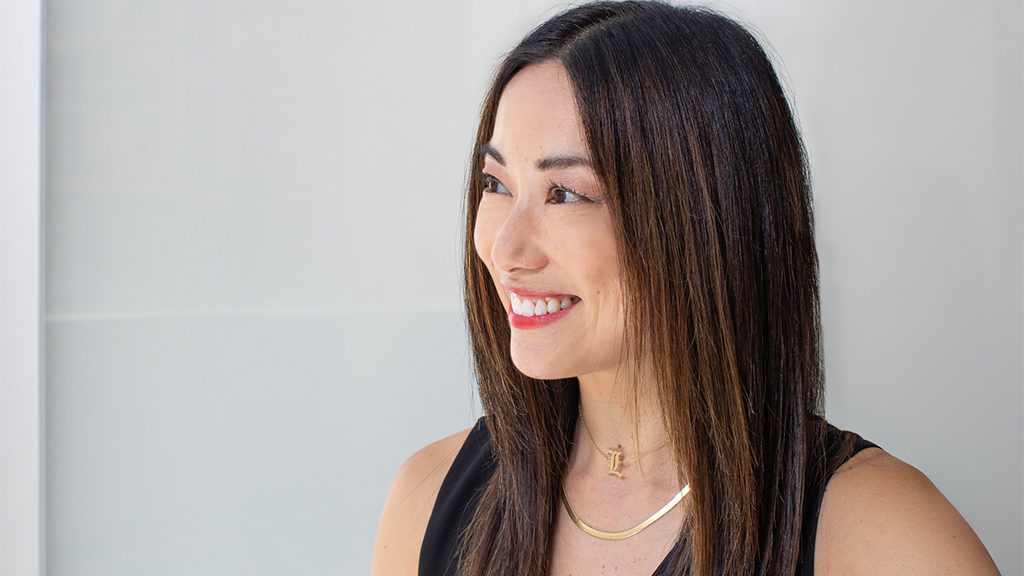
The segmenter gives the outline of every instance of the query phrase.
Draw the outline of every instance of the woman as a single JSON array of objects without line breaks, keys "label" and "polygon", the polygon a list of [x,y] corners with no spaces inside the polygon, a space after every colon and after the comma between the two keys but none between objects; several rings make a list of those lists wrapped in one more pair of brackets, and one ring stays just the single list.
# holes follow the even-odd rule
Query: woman
[{"label": "woman", "polygon": [[823,421],[817,273],[807,169],[801,140],[772,66],[754,38],[739,25],[710,11],[649,2],[587,4],[554,17],[525,38],[500,67],[482,113],[467,205],[466,300],[476,371],[486,415],[477,426],[428,446],[409,459],[391,486],[378,534],[373,567],[374,574],[776,574],[997,573],[989,555],[968,525],[922,474],[852,434],[838,432]]}]

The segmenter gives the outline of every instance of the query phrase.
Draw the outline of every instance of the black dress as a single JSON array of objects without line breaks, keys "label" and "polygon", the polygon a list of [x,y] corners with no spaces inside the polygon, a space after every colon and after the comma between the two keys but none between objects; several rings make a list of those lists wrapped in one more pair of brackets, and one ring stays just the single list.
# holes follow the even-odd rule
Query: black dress
[{"label": "black dress", "polygon": [[[456,568],[456,558],[461,536],[465,532],[478,504],[478,498],[493,473],[495,464],[491,454],[490,435],[484,418],[480,418],[469,434],[451,466],[441,486],[427,526],[421,548],[418,576],[453,576]],[[800,576],[813,576],[814,544],[821,503],[830,474],[823,474],[820,480],[808,486],[803,527],[800,560],[796,574]],[[877,446],[854,434],[828,426],[824,462],[831,464],[830,469],[836,470],[843,462],[836,462],[836,455],[847,451],[846,459],[864,449]],[[652,576],[665,576],[667,561],[663,561]],[[842,449],[852,436],[852,450]]]}]

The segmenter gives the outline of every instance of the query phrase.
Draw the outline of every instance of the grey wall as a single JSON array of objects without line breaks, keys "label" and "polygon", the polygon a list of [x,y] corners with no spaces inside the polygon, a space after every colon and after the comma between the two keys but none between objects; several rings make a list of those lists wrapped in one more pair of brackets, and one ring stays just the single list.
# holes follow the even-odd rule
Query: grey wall
[{"label": "grey wall", "polygon": [[[479,415],[470,380],[458,281],[461,189],[475,118],[488,76],[501,55],[528,29],[561,7],[545,2],[310,2],[51,0],[47,3],[46,292],[46,556],[49,575],[366,573],[377,520],[390,479],[404,458],[426,443],[467,426]],[[1005,574],[1024,573],[1024,429],[1022,208],[1022,9],[1019,1],[863,3],[740,0],[720,7],[758,27],[779,55],[805,132],[814,173],[829,383],[829,416],[925,471],[973,525]]]}]

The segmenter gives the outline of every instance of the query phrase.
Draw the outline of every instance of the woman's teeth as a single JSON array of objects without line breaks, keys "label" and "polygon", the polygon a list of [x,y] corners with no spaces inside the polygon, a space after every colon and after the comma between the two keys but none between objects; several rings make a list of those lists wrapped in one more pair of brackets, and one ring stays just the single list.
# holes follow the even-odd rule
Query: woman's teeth
[{"label": "woman's teeth", "polygon": [[566,309],[579,301],[579,298],[573,296],[547,297],[540,299],[528,299],[522,298],[514,293],[510,293],[511,306],[513,313],[526,317],[538,316],[556,312],[562,309]]}]

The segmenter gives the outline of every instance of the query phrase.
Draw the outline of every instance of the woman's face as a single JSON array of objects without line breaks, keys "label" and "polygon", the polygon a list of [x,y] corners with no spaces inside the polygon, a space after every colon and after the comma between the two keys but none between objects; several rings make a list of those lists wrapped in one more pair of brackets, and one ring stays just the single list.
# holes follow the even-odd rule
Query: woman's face
[{"label": "woman's face", "polygon": [[511,357],[516,366],[527,376],[545,379],[572,377],[616,370],[621,360],[624,327],[616,242],[604,191],[594,171],[565,68],[556,62],[526,66],[514,76],[501,95],[491,141],[481,150],[486,159],[481,176],[486,185],[478,210],[474,239],[476,251],[488,268],[511,324]]}]

